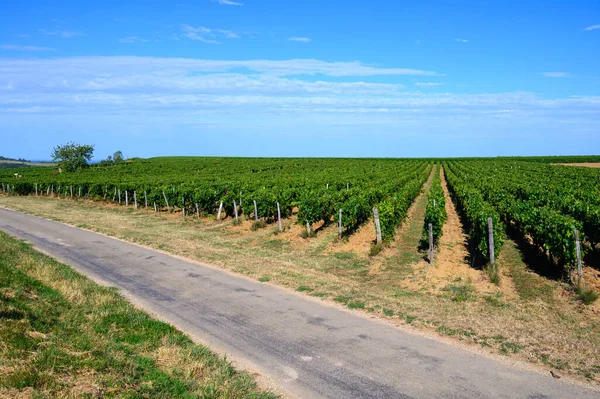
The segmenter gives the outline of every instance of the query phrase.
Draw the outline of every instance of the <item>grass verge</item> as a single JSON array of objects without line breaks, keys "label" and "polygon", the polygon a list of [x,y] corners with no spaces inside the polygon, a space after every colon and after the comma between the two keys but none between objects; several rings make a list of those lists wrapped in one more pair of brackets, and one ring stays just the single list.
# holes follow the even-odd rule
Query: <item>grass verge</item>
[{"label": "grass verge", "polygon": [[99,286],[68,267],[34,250],[28,245],[0,232],[0,397],[117,397],[140,398],[276,398],[273,394],[258,390],[254,379],[247,373],[237,371],[224,359],[214,354],[206,347],[194,344],[190,339],[169,325],[153,319],[127,302],[113,289]]}]

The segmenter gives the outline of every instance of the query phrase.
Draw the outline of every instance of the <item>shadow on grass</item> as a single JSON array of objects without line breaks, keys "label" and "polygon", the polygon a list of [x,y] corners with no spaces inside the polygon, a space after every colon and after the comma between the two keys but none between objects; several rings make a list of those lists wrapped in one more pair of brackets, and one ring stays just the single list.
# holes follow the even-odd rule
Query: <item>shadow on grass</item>
[{"label": "shadow on grass", "polygon": [[507,232],[508,238],[512,239],[517,245],[518,249],[522,255],[523,261],[529,269],[541,276],[554,280],[563,280],[567,277],[562,267],[558,265],[545,254],[543,250],[531,242],[517,229],[509,223],[507,225]]}]

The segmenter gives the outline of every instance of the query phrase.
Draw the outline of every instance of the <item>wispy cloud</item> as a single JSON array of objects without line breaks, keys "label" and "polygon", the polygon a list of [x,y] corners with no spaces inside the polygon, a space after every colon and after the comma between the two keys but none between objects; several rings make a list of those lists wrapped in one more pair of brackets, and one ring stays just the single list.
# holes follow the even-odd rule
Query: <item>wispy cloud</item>
[{"label": "wispy cloud", "polygon": [[295,37],[291,37],[287,40],[292,41],[306,43],[310,42],[312,40],[309,38],[305,37],[301,37],[293,36]]},{"label": "wispy cloud", "polygon": [[241,6],[243,5],[243,3],[235,1],[229,0],[216,0],[217,3],[222,5],[226,5]]},{"label": "wispy cloud", "polygon": [[[440,76],[438,72],[405,68],[383,68],[355,61],[351,62],[329,62],[313,59],[265,60],[215,60],[183,58],[135,57],[128,57],[115,56],[111,57],[74,57],[51,60],[37,61],[36,66],[47,68],[49,72],[69,66],[85,70],[95,62],[94,70],[103,70],[107,73],[114,74],[124,73],[122,69],[130,70],[147,71],[151,75],[162,70],[173,70],[184,69],[192,73],[219,73],[228,72],[242,68],[272,76],[321,75],[340,77],[349,76],[365,77],[370,76],[396,76],[401,75],[424,76]],[[26,68],[27,62],[22,60],[22,66]]]},{"label": "wispy cloud", "polygon": [[541,72],[541,75],[548,77],[555,78],[565,78],[572,77],[572,75],[570,73],[566,72]]},{"label": "wispy cloud", "polygon": [[455,39],[454,40],[454,41],[463,43],[467,43],[469,41],[466,39],[457,38]]},{"label": "wispy cloud", "polygon": [[148,42],[148,40],[135,36],[129,36],[131,37],[127,37],[119,39],[119,42],[124,43],[141,43]]},{"label": "wispy cloud", "polygon": [[59,31],[61,30],[55,31],[51,31],[44,29],[39,29],[40,33],[44,35],[58,36],[64,38],[71,38],[77,36],[85,36],[85,34],[80,32],[68,31]]},{"label": "wispy cloud", "polygon": [[1,44],[0,49],[4,50],[23,51],[52,51],[56,50],[54,48],[46,47],[29,46],[13,45],[2,45]]},{"label": "wispy cloud", "polygon": [[591,25],[593,26],[589,26],[583,29],[585,31],[590,31],[600,29],[600,25]]},{"label": "wispy cloud", "polygon": [[205,43],[216,44],[221,44],[222,42],[216,39],[233,39],[241,37],[234,32],[229,30],[219,29],[212,29],[200,26],[201,27],[195,27],[185,24],[181,25],[181,36],[188,38],[188,39],[200,41]]},{"label": "wispy cloud", "polygon": [[239,38],[240,36],[234,32],[229,30],[228,30],[219,29],[214,31],[224,36],[227,38],[231,39],[235,38]]},{"label": "wispy cloud", "polygon": [[434,82],[418,82],[414,83],[415,86],[426,87],[433,87],[442,86],[443,84],[444,83]]},{"label": "wispy cloud", "polygon": [[[157,134],[163,125],[168,133],[181,124],[199,125],[209,123],[219,126],[219,134],[234,131],[263,131],[265,125],[273,125],[273,132],[289,132],[292,126],[298,126],[298,135],[337,131],[350,138],[350,129],[367,140],[374,134],[368,127],[389,125],[388,137],[396,137],[404,131],[426,131],[447,132],[451,129],[461,135],[482,138],[481,128],[489,125],[500,126],[496,132],[502,139],[520,137],[529,132],[547,140],[548,128],[563,133],[588,135],[598,143],[597,132],[600,127],[600,96],[546,98],[525,92],[462,94],[432,90],[409,90],[396,83],[395,75],[435,75],[435,73],[404,68],[382,68],[357,62],[329,62],[311,59],[271,60],[216,60],[148,57],[102,57],[16,58],[0,57],[0,124],[26,130],[22,126],[47,126],[49,119],[58,130],[73,129],[76,122],[99,131],[112,131],[105,122],[111,118],[117,126],[139,126],[139,132]],[[364,76],[380,76],[377,83],[364,82]],[[443,137],[437,134],[424,137],[433,139]]]}]

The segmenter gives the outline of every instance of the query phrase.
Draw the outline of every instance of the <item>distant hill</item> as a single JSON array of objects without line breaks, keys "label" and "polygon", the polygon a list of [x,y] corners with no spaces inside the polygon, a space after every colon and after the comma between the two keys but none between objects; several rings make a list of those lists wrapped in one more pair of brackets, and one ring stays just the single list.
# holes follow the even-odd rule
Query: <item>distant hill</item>
[{"label": "distant hill", "polygon": [[19,158],[19,159],[8,158],[6,157],[0,156],[0,161],[12,161],[24,163],[31,163],[32,161]]},{"label": "distant hill", "polygon": [[54,164],[50,162],[33,162],[29,160],[21,159],[16,159],[0,156],[0,169],[15,168],[20,168],[34,166],[51,166]]}]

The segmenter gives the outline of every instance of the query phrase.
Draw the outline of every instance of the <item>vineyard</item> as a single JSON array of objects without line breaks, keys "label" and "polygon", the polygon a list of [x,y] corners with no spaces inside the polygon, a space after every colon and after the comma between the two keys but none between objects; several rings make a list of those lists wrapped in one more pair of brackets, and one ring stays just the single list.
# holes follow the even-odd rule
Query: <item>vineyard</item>
[{"label": "vineyard", "polygon": [[[431,160],[423,159],[288,159],[202,158],[171,157],[147,159],[134,159],[118,165],[91,168],[75,173],[59,173],[53,168],[14,169],[0,173],[1,192],[11,195],[51,196],[72,199],[83,198],[160,212],[177,212],[192,216],[214,215],[217,219],[247,217],[263,224],[273,223],[295,216],[298,223],[306,228],[306,236],[310,236],[315,224],[338,222],[340,237],[348,237],[369,222],[380,228],[379,237],[383,243],[392,241],[398,228],[406,218],[408,210],[429,177],[433,175],[423,225],[423,239],[427,241],[428,225],[432,224],[432,240],[437,245],[446,218],[445,199],[439,177],[441,168],[467,234],[471,255],[483,264],[500,255],[508,231],[515,231],[545,253],[551,263],[566,271],[574,270],[577,262],[576,233],[581,241],[580,252],[582,256],[595,249],[600,240],[600,176],[599,170],[552,165],[558,162],[595,161],[595,157],[559,157]],[[494,234],[493,258],[490,252],[490,233]],[[378,220],[374,222],[374,207],[378,212]]]},{"label": "vineyard", "polygon": [[575,234],[577,230],[580,239],[588,244],[581,247],[581,253],[594,249],[600,240],[600,175],[597,170],[514,161],[470,161],[454,162],[447,162],[447,174],[449,183],[465,220],[468,224],[470,237],[473,243],[487,259],[490,255],[487,250],[487,231],[486,218],[491,217],[494,223],[494,234],[496,238],[495,255],[500,253],[507,226],[515,229],[523,236],[527,237],[547,255],[553,263],[568,270],[572,269],[577,259]]},{"label": "vineyard", "polygon": [[[405,324],[469,342],[504,355],[513,354],[539,364],[600,382],[600,300],[600,169],[560,165],[599,162],[599,157],[482,158],[452,159],[298,159],[169,157],[131,160],[109,166],[93,166],[77,172],[61,173],[55,166],[0,170],[0,205],[88,229],[214,265],[265,282],[269,282]],[[567,347],[584,348],[574,352]]]}]

